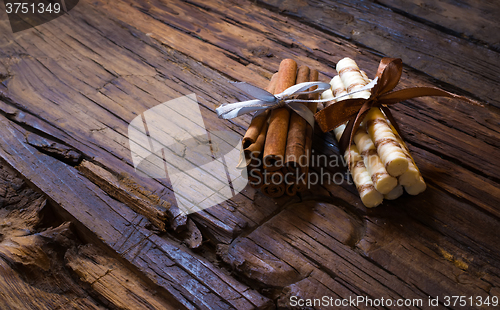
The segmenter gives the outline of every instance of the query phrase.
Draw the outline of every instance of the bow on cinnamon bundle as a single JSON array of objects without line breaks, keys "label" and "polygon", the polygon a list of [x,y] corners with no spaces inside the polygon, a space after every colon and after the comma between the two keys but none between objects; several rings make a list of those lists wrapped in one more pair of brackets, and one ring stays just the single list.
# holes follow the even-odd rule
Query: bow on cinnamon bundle
[{"label": "bow on cinnamon bundle", "polygon": [[243,175],[247,175],[251,186],[260,189],[265,195],[276,198],[286,194],[293,197],[298,192],[306,190],[308,186],[309,164],[312,152],[312,145],[314,118],[318,102],[327,102],[318,99],[321,92],[330,88],[328,83],[318,82],[318,71],[305,66],[298,67],[296,62],[291,59],[284,59],[280,64],[278,72],[272,78],[266,91],[250,85],[240,83],[235,85],[257,99],[235,103],[223,104],[215,110],[220,118],[230,119],[244,114],[256,111],[248,129],[243,138],[243,152],[239,167],[244,168]]},{"label": "bow on cinnamon bundle", "polygon": [[381,60],[371,92],[365,87],[370,81],[364,72],[360,70],[352,59],[344,58],[336,64],[339,75],[331,80],[332,90],[323,93],[322,98],[331,98],[325,109],[314,115],[323,133],[333,130],[339,143],[339,148],[343,152],[363,203],[368,207],[375,207],[385,199],[395,199],[401,195],[404,187],[409,194],[415,195],[426,189],[425,183],[400,135],[398,126],[392,114],[387,106],[402,101],[423,96],[442,96],[461,99],[474,104],[480,104],[467,98],[432,87],[416,87],[393,91],[400,79],[402,72],[402,59],[385,58]]}]

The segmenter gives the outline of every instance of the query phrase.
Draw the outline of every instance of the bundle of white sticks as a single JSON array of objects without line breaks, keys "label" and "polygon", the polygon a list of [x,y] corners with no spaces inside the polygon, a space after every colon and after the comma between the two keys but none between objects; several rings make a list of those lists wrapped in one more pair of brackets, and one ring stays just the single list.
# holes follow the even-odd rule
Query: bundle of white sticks
[{"label": "bundle of white sticks", "polygon": [[[346,161],[350,159],[348,166],[354,182],[364,205],[369,208],[378,206],[385,199],[392,200],[401,196],[404,188],[409,195],[416,195],[426,190],[426,185],[406,145],[390,122],[379,108],[372,108],[364,118],[359,128],[355,129],[354,142],[350,147],[350,157],[349,150],[345,151],[344,157]],[[336,69],[338,73],[330,82],[332,88],[322,93],[322,99],[332,98],[358,90],[370,82],[365,72],[361,71],[353,59],[345,58],[337,63]],[[369,89],[338,99],[343,100],[351,98],[367,98],[371,95]],[[346,126],[344,123],[333,130],[335,137],[339,141]],[[333,100],[325,105],[333,104],[338,101]]]}]

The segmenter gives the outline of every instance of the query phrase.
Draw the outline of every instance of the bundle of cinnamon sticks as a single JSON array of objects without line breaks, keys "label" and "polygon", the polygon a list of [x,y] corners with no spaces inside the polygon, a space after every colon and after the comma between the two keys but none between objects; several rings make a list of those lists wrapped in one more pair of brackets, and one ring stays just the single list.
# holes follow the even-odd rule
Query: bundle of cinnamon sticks
[{"label": "bundle of cinnamon sticks", "polygon": [[[426,185],[406,145],[394,127],[379,108],[371,108],[359,128],[355,129],[354,143],[345,151],[344,158],[348,161],[348,166],[362,201],[366,207],[374,207],[382,203],[383,199],[395,199],[403,194],[403,187],[409,195],[416,195],[426,190]],[[332,89],[322,93],[322,99],[332,98],[358,90],[370,82],[365,73],[361,71],[355,62],[349,58],[345,58],[337,63],[336,69],[338,73],[331,81]],[[342,98],[338,101],[352,98],[370,98],[370,90],[364,90]],[[335,138],[339,141],[347,124],[343,124],[334,129]],[[324,105],[334,104],[337,100],[332,100]]]},{"label": "bundle of cinnamon sticks", "polygon": [[[265,195],[276,198],[285,194],[293,196],[297,193],[306,189],[309,162],[311,153],[313,128],[300,116],[286,107],[282,107],[272,110],[268,110],[254,116],[243,139],[243,146],[247,167],[248,178],[251,186],[260,189]],[[291,59],[285,59],[280,64],[278,72],[274,74],[266,90],[273,94],[278,94],[295,84],[318,80],[318,71],[309,69],[306,65],[298,67],[296,62]],[[317,103],[303,103],[315,114],[317,107]],[[319,94],[310,94],[300,99],[318,99]]]}]

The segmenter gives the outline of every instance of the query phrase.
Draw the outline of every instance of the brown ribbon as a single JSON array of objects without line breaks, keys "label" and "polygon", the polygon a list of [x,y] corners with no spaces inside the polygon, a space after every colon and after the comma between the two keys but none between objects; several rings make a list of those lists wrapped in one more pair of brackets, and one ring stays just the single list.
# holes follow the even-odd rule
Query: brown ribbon
[{"label": "brown ribbon", "polygon": [[339,148],[343,153],[350,148],[355,132],[354,128],[358,128],[364,117],[371,108],[376,107],[381,108],[395,129],[400,132],[399,128],[392,114],[386,106],[417,97],[428,96],[442,96],[464,100],[472,104],[482,106],[481,104],[471,99],[461,96],[433,87],[416,87],[392,91],[399,82],[402,72],[402,60],[398,58],[383,58],[380,63],[376,75],[378,78],[377,84],[371,89],[371,96],[367,99],[360,98],[343,100],[333,104],[315,114],[315,118],[323,132],[327,132],[348,121],[349,121],[345,129],[339,142]]}]

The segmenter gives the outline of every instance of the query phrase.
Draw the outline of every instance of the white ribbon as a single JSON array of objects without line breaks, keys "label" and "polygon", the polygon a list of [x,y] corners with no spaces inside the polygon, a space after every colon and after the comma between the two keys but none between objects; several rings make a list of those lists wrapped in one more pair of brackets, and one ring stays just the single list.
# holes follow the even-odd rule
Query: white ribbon
[{"label": "white ribbon", "polygon": [[[288,88],[281,93],[274,95],[265,90],[244,82],[232,83],[241,90],[257,99],[234,103],[223,104],[215,109],[219,118],[230,119],[253,112],[260,113],[268,109],[274,109],[286,106],[290,107],[294,111],[307,121],[314,128],[314,114],[310,111],[308,107],[301,103],[313,102],[320,103],[334,100],[372,88],[376,85],[377,77],[374,80],[365,86],[355,91],[333,98],[317,99],[319,100],[299,99],[294,97],[307,94],[321,93],[329,89],[332,85],[322,82],[305,82],[294,85]],[[310,87],[318,86],[314,91],[307,91]]]}]

